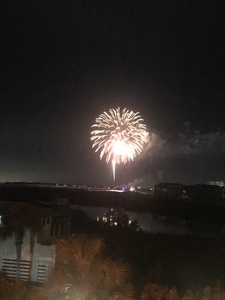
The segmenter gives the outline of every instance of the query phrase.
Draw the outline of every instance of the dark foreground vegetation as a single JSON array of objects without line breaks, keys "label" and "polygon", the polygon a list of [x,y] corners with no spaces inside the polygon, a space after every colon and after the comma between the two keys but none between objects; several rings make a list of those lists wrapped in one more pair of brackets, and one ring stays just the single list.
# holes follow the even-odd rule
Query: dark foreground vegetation
[{"label": "dark foreground vegetation", "polygon": [[157,300],[161,299],[170,300],[189,299],[210,300],[225,299],[225,274],[224,270],[225,264],[225,240],[221,238],[204,238],[187,236],[158,234],[147,234],[138,230],[138,223],[129,224],[124,213],[120,213],[117,226],[111,226],[109,222],[104,223],[91,220],[81,211],[75,211],[71,226],[72,234],[71,238],[54,240],[57,245],[55,272],[47,283],[39,285],[17,281],[9,281],[3,274],[0,285],[0,299],[48,300],[53,299],[78,299],[82,300],[97,299],[130,299]]},{"label": "dark foreground vegetation", "polygon": [[[223,300],[225,295],[224,285],[224,243],[214,240],[198,240],[172,236],[146,236],[142,233],[134,232],[128,228],[114,228],[100,225],[101,229],[98,236],[90,233],[84,234],[77,234],[66,240],[56,240],[57,247],[55,271],[48,282],[42,285],[35,285],[19,281],[11,281],[2,276],[0,283],[0,299],[12,300],[17,299],[31,300],[42,299],[79,299],[83,300],[90,299],[147,299],[157,300],[161,299],[172,300],[187,299],[206,300]],[[105,241],[99,236],[105,237]]]},{"label": "dark foreground vegetation", "polygon": [[138,230],[138,224],[122,224],[115,226],[110,226],[110,224],[93,221],[86,217],[82,211],[76,211],[77,215],[73,223],[73,231],[77,234],[87,234],[90,236],[96,236],[100,237],[104,240],[111,257],[127,262],[131,270],[131,281],[137,291],[141,291],[149,281],[160,285],[176,286],[179,291],[184,291],[188,288],[195,292],[208,284],[212,286],[218,281],[225,283],[225,237],[206,237],[182,235],[160,234],[148,234]]},{"label": "dark foreground vegetation", "polygon": [[[55,270],[49,281],[43,284],[34,285],[33,283],[8,280],[2,273],[0,283],[0,299],[13,300],[13,299],[34,300],[40,299],[45,300],[69,299],[88,300],[114,299],[123,300],[141,299],[146,300],[218,300],[225,300],[225,237],[207,237],[180,235],[154,234],[148,234],[140,230],[136,222],[129,223],[126,214],[118,207],[117,212],[117,226],[112,226],[112,222],[99,222],[89,219],[85,213],[79,210],[75,211],[71,223],[71,236],[64,239],[60,238],[55,240],[57,246]],[[129,195],[125,203],[132,202],[133,194]],[[171,205],[171,211],[176,212],[176,206]],[[46,202],[50,196],[46,194]],[[105,201],[101,196],[99,201]],[[79,197],[75,201],[82,201]],[[87,194],[83,193],[84,200]],[[161,209],[166,209],[162,204]]]}]

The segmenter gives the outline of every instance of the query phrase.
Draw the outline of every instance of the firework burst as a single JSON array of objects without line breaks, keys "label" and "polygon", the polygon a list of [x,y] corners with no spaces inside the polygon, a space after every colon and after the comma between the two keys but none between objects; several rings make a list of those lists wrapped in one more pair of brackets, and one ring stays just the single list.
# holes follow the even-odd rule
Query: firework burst
[{"label": "firework burst", "polygon": [[125,108],[121,111],[119,107],[116,109],[110,109],[109,112],[104,112],[96,118],[96,123],[90,127],[95,128],[91,133],[92,148],[95,148],[95,152],[100,151],[100,159],[105,158],[107,163],[111,161],[113,166],[113,176],[115,182],[115,165],[121,163],[126,163],[133,160],[136,156],[140,154],[143,148],[143,146],[148,140],[148,133],[146,130],[146,125],[142,122],[144,121],[140,116],[139,112],[134,113],[133,111],[130,111]]}]

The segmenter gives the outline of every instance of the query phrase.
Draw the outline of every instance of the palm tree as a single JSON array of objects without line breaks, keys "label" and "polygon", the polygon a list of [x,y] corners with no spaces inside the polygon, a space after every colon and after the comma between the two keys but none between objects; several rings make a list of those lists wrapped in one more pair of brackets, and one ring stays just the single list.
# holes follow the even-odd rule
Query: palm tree
[{"label": "palm tree", "polygon": [[19,269],[21,258],[21,252],[24,234],[25,233],[24,226],[21,221],[20,214],[20,210],[18,210],[9,205],[8,209],[7,210],[7,215],[4,219],[4,224],[1,228],[0,233],[1,238],[6,239],[9,237],[15,236],[16,253],[17,259],[17,269],[16,278],[18,281],[19,277]]},{"label": "palm tree", "polygon": [[33,256],[34,244],[35,242],[34,237],[40,228],[39,219],[36,215],[36,211],[34,207],[25,203],[13,203],[13,205],[8,205],[7,210],[7,215],[4,219],[4,226],[0,228],[0,236],[4,239],[10,237],[15,236],[16,253],[17,261],[17,269],[16,278],[18,281],[20,277],[19,275],[21,258],[22,248],[23,241],[26,230],[29,229],[30,233],[30,263],[29,276],[29,280],[31,279],[32,261]]},{"label": "palm tree", "polygon": [[128,274],[128,268],[126,264],[116,262],[109,258],[104,258],[103,251],[103,240],[95,237],[89,237],[85,235],[80,235],[68,240],[61,240],[57,242],[56,259],[56,268],[51,280],[47,285],[48,290],[53,298],[60,294],[64,294],[67,299],[76,299],[81,300],[96,299],[112,299],[118,293],[123,294],[123,288],[125,287]]}]

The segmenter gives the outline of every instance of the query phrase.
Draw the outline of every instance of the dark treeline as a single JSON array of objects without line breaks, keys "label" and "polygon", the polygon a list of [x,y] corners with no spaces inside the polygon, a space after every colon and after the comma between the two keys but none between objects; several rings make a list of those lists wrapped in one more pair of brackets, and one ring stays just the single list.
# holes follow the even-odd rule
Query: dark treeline
[{"label": "dark treeline", "polygon": [[141,291],[145,285],[149,282],[164,286],[176,286],[181,293],[190,288],[194,292],[208,285],[214,286],[219,281],[225,283],[225,271],[224,273],[225,263],[224,257],[225,249],[225,238],[215,238],[197,237],[182,235],[154,234],[149,234],[139,231],[128,226],[120,226],[122,227],[112,226],[91,220],[81,211],[76,211],[72,224],[72,231],[76,234],[84,233],[93,236],[99,236],[103,239],[114,258],[126,261],[131,268],[133,284],[138,291]]}]

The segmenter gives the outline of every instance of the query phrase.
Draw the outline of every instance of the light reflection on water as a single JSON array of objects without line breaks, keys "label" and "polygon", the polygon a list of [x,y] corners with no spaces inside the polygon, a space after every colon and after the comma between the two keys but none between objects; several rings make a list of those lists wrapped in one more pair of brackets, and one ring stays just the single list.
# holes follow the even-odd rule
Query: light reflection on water
[{"label": "light reflection on water", "polygon": [[[148,233],[163,233],[185,235],[210,236],[220,236],[224,235],[224,228],[221,226],[215,226],[211,224],[205,224],[197,222],[192,222],[177,218],[160,215],[155,215],[151,213],[145,212],[137,212],[122,210],[127,214],[128,214],[132,221],[137,220],[141,230]],[[85,212],[89,218],[94,219],[92,220],[102,219],[104,215],[108,210],[110,208],[96,207],[85,206],[77,205],[70,205],[71,208],[75,210],[81,210]]]}]

